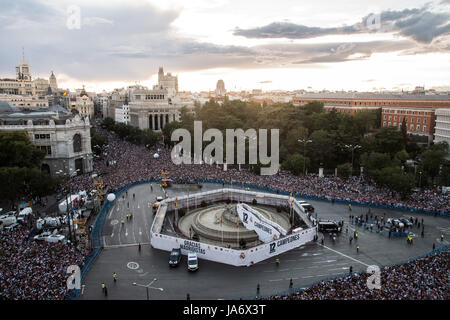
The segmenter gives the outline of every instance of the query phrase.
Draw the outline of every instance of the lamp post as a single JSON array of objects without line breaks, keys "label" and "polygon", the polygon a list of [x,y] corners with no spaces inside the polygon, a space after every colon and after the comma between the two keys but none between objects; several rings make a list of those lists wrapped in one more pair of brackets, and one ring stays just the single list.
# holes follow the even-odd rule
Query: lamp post
[{"label": "lamp post", "polygon": [[149,300],[149,289],[154,289],[156,290],[163,291],[163,288],[158,288],[150,286],[158,279],[154,278],[150,283],[146,285],[138,284],[134,282],[132,285],[135,286],[145,287],[146,289],[147,296],[147,300]]},{"label": "lamp post", "polygon": [[311,143],[312,141],[313,140],[299,139],[298,138],[298,142],[303,143],[304,145],[303,151],[304,163],[304,168],[303,172],[305,176],[306,168],[306,160],[305,155],[306,145],[307,143]]},{"label": "lamp post", "polygon": [[349,144],[345,145],[345,147],[351,149],[352,160],[351,161],[351,175],[349,176],[352,176],[353,170],[354,152],[355,151],[353,150],[358,149],[362,147],[359,145],[358,145]]},{"label": "lamp post", "polygon": [[421,183],[422,171],[419,171],[419,188],[421,188]]}]

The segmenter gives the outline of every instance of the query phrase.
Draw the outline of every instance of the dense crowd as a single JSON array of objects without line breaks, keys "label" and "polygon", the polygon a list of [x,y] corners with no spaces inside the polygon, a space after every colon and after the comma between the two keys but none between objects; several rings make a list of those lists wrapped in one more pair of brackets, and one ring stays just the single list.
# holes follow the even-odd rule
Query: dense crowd
[{"label": "dense crowd", "polygon": [[66,272],[68,266],[73,265],[81,266],[85,257],[88,252],[80,247],[70,243],[60,243],[38,242],[26,239],[30,229],[22,226],[0,233],[0,299],[15,300],[59,300],[63,299],[67,292],[67,287],[66,283],[68,276]]},{"label": "dense crowd", "polygon": [[[306,176],[297,176],[285,171],[280,171],[277,175],[265,176],[257,175],[245,169],[240,171],[234,168],[230,168],[226,171],[220,166],[205,164],[187,164],[175,165],[171,159],[171,150],[163,147],[155,147],[148,150],[145,146],[131,144],[102,129],[101,133],[108,136],[109,141],[101,160],[94,161],[94,168],[96,173],[102,173],[102,181],[112,190],[117,190],[132,182],[154,178],[162,178],[161,171],[166,169],[169,178],[196,179],[217,179],[232,181],[238,185],[242,182],[305,195],[323,197],[335,199],[387,205],[402,206],[413,209],[422,209],[443,212],[449,212],[450,195],[444,195],[437,190],[429,189],[416,192],[410,196],[408,200],[402,200],[399,195],[385,188],[378,187],[368,182],[362,177],[354,177],[350,180],[346,180],[333,176],[320,177],[316,174],[310,174]],[[90,173],[73,178],[70,182],[72,189],[83,190],[92,190],[94,187]],[[156,152],[160,157],[153,158]]]},{"label": "dense crowd", "polygon": [[322,281],[304,290],[296,291],[292,294],[270,296],[266,299],[273,300],[386,300],[418,300],[422,299],[433,300],[446,300],[450,299],[449,265],[450,257],[450,251],[447,249],[446,251],[425,257],[403,264],[385,268],[381,270],[381,276],[380,289],[368,289],[367,280],[370,275],[369,273],[347,275],[348,276],[327,281]]}]

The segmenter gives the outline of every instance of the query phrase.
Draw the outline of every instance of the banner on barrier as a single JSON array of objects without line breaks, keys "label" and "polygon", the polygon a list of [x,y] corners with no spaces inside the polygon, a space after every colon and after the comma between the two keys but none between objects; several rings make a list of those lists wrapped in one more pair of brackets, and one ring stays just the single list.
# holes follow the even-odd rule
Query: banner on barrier
[{"label": "banner on barrier", "polygon": [[246,229],[255,231],[262,242],[267,243],[280,238],[281,233],[279,229],[281,229],[285,236],[286,232],[282,227],[281,228],[278,224],[274,223],[278,228],[273,225],[261,214],[257,211],[245,204],[237,204],[237,210],[240,221],[243,223]]}]

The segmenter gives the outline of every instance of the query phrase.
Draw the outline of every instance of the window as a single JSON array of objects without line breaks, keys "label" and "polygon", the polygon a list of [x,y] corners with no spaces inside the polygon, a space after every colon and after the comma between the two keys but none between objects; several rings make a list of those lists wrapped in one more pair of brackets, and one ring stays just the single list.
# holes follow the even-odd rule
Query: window
[{"label": "window", "polygon": [[419,131],[420,131],[420,125],[417,125],[416,130]]},{"label": "window", "polygon": [[38,146],[38,148],[45,152],[47,155],[51,155],[52,154],[51,150],[51,146]]},{"label": "window", "polygon": [[417,118],[417,123],[420,123],[420,118]]},{"label": "window", "polygon": [[426,132],[426,126],[423,126],[423,132]]},{"label": "window", "polygon": [[81,135],[79,134],[75,134],[73,137],[73,146],[74,152],[81,152],[82,150],[81,139]]},{"label": "window", "polygon": [[427,119],[424,119],[423,122],[423,124],[426,124],[427,123]]}]

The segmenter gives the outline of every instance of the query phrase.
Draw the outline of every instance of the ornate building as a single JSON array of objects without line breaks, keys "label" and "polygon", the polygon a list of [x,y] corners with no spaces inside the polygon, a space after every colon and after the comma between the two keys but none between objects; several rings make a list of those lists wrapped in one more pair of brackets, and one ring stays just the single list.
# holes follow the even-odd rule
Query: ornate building
[{"label": "ornate building", "polygon": [[168,90],[161,87],[155,86],[152,90],[141,88],[132,90],[130,95],[129,112],[130,124],[141,129],[145,129],[149,128],[156,131],[161,130],[168,123],[179,119],[179,112],[176,106],[172,103],[172,99],[169,96]]},{"label": "ornate building", "polygon": [[93,166],[90,131],[91,126],[88,117],[74,116],[63,108],[59,106],[53,106],[49,109],[41,109],[30,112],[26,112],[5,102],[0,102],[0,130],[7,131],[23,131],[27,132],[31,142],[39,148],[47,153],[42,165],[42,170],[48,171],[52,175],[64,174],[73,176],[74,175],[93,171]]},{"label": "ornate building", "polygon": [[77,97],[71,99],[70,105],[71,109],[76,109],[80,115],[89,117],[89,118],[93,119],[94,115],[94,103],[92,99],[88,96],[84,88],[83,88],[79,96],[75,96]]},{"label": "ornate building", "polygon": [[174,97],[178,92],[178,78],[177,76],[173,76],[169,73],[164,74],[163,67],[159,67],[158,78],[158,86],[163,88],[167,90],[168,94],[170,97]]}]

